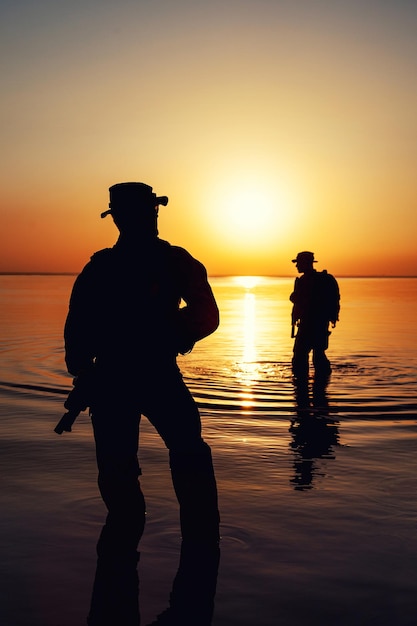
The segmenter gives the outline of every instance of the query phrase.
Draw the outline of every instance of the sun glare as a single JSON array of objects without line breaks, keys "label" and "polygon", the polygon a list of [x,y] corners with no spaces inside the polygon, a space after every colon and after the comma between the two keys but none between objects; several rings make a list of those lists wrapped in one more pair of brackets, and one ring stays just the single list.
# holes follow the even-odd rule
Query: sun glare
[{"label": "sun glare", "polygon": [[261,280],[261,276],[247,276],[241,275],[243,276],[234,276],[233,278],[233,282],[245,288],[246,289],[251,289],[259,284]]},{"label": "sun glare", "polygon": [[275,219],[275,202],[266,192],[252,188],[244,188],[224,199],[223,216],[225,221],[237,236],[251,239],[253,238],[257,239],[266,233]]},{"label": "sun glare", "polygon": [[274,178],[271,172],[269,179],[265,174],[253,173],[251,177],[246,177],[242,174],[238,177],[216,185],[216,189],[212,190],[208,199],[210,208],[207,212],[211,230],[217,232],[217,241],[222,241],[232,250],[261,250],[276,245],[278,239],[287,235],[296,220],[296,204],[295,193],[291,192],[290,185],[280,181],[278,175]]}]

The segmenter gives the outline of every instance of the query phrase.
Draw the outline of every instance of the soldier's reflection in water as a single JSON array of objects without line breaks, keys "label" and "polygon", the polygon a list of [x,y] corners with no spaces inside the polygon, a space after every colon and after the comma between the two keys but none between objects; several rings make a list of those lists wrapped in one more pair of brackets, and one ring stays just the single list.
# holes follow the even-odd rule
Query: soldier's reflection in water
[{"label": "soldier's reflection in water", "polygon": [[291,447],[294,453],[294,477],[290,480],[296,490],[305,490],[313,488],[314,478],[325,476],[325,464],[322,460],[335,458],[334,448],[339,444],[339,438],[338,421],[330,417],[327,393],[328,378],[318,378],[313,382],[311,397],[307,379],[295,379],[294,383],[297,417],[293,419],[289,430],[292,435]]},{"label": "soldier's reflection in water", "polygon": [[[133,549],[120,550],[120,536],[116,542],[104,526],[97,546],[98,558],[89,614],[87,620],[88,626],[141,626],[138,565],[139,553]],[[220,550],[217,542],[182,542],[179,566],[173,583],[168,606],[149,626],[210,626],[212,622],[220,556]]]},{"label": "soldier's reflection in water", "polygon": [[179,567],[174,579],[168,608],[149,626],[210,626],[212,622],[220,554],[219,545],[213,544],[196,543],[183,541],[181,551]]}]

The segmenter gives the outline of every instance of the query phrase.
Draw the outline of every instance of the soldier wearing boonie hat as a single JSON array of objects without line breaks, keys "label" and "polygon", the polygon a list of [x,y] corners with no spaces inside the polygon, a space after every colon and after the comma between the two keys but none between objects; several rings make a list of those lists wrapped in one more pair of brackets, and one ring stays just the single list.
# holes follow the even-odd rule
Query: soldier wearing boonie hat
[{"label": "soldier wearing boonie hat", "polygon": [[153,191],[152,187],[143,183],[135,182],[126,182],[113,185],[109,189],[110,200],[109,205],[109,209],[100,214],[102,218],[110,214],[114,214],[121,210],[129,209],[131,210],[140,209],[156,209],[159,205],[168,206],[168,196],[157,196]]},{"label": "soldier wearing boonie hat", "polygon": [[[141,415],[146,416],[160,435],[168,450],[172,479],[180,510],[180,526],[183,540],[219,541],[219,516],[216,484],[210,447],[202,438],[200,414],[196,403],[185,384],[176,361],[177,355],[191,351],[195,343],[215,331],[219,323],[219,311],[208,281],[205,267],[183,248],[172,245],[158,237],[158,207],[168,205],[168,197],[155,194],[152,187],[140,182],[124,182],[111,186],[109,207],[100,217],[111,215],[119,231],[119,238],[114,246],[95,253],[74,282],[65,328],[65,359],[69,373],[76,377],[89,376],[93,381],[88,402],[95,437],[99,490],[109,512],[98,545],[99,555],[110,543],[121,554],[126,550],[136,550],[145,525],[145,502],[139,483],[138,438]],[[180,301],[187,303],[180,309]]]},{"label": "soldier wearing boonie hat", "polygon": [[292,259],[292,263],[296,264],[301,262],[310,263],[315,263],[314,257],[314,253],[309,251],[302,251],[297,254],[296,258]]},{"label": "soldier wearing boonie hat", "polygon": [[294,375],[300,379],[307,379],[309,370],[309,355],[312,351],[312,361],[316,376],[327,377],[332,373],[330,363],[325,353],[328,347],[330,331],[329,330],[329,322],[334,329],[339,318],[340,302],[340,294],[338,284],[335,278],[325,270],[318,272],[312,264],[316,263],[314,253],[310,251],[301,251],[292,260],[301,276],[295,279],[294,289],[289,299],[293,302],[292,317],[292,331],[291,336],[295,338],[293,349],[292,367]]}]

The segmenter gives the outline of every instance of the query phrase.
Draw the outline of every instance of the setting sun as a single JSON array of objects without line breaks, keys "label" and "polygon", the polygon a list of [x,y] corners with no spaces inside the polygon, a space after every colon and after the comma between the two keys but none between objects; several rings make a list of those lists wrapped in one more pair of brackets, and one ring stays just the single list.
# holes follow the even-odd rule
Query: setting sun
[{"label": "setting sun", "polygon": [[238,191],[225,194],[219,202],[221,213],[221,222],[233,235],[246,245],[252,243],[259,244],[260,241],[264,241],[271,229],[271,225],[277,225],[279,221],[285,224],[287,208],[273,192],[259,187],[252,183],[245,182]]},{"label": "setting sun", "polygon": [[298,219],[300,199],[288,180],[281,180],[277,172],[269,172],[258,164],[257,170],[242,167],[238,174],[225,170],[214,188],[206,196],[207,210],[205,214],[204,221],[210,235],[219,247],[226,247],[230,252],[239,253],[261,253],[269,247],[270,251],[281,240],[289,236]]}]

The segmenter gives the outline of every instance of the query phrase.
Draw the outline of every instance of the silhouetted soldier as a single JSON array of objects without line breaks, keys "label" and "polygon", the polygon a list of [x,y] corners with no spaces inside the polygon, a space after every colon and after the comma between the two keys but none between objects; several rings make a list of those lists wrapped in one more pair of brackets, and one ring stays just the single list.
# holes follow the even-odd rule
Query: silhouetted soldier
[{"label": "silhouetted soldier", "polygon": [[[100,542],[114,537],[115,549],[131,550],[139,541],[145,524],[145,503],[139,482],[138,442],[140,417],[145,415],[158,432],[168,449],[173,484],[180,507],[181,532],[183,540],[219,541],[219,519],[216,484],[210,447],[203,441],[199,410],[184,382],[176,361],[177,355],[189,352],[196,342],[215,331],[219,323],[219,312],[203,265],[183,249],[158,238],[157,221],[159,205],[167,205],[168,197],[157,197],[150,186],[135,181],[110,186],[110,208],[100,216],[111,215],[120,233],[116,245],[95,253],[74,282],[65,329],[65,358],[69,374],[92,381],[89,402],[96,447],[99,489],[109,512]],[[180,309],[181,299],[186,305]]]},{"label": "silhouetted soldier", "polygon": [[297,327],[297,332],[294,343],[292,365],[294,375],[301,378],[308,376],[309,366],[309,354],[312,350],[312,358],[316,376],[329,376],[331,372],[330,363],[325,353],[328,346],[330,332],[329,323],[334,327],[339,318],[340,302],[340,296],[338,284],[335,278],[325,270],[321,272],[316,271],[313,266],[315,262],[313,252],[304,251],[297,254],[296,258],[292,260],[301,276],[295,279],[294,290],[289,298],[293,302],[292,319],[293,337],[295,327]]}]

